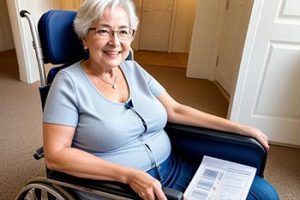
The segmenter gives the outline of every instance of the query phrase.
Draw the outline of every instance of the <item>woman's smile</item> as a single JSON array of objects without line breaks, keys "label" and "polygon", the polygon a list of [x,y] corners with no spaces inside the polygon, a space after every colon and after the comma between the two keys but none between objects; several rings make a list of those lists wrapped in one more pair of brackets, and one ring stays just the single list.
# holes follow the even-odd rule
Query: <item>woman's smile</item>
[{"label": "woman's smile", "polygon": [[108,57],[113,58],[117,57],[121,52],[122,51],[110,50],[103,50],[103,53],[108,56]]}]

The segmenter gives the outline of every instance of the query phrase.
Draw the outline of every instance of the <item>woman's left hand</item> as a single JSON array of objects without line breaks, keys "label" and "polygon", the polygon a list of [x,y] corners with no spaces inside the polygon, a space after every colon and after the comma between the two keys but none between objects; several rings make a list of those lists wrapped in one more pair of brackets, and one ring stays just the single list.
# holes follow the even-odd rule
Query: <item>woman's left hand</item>
[{"label": "woman's left hand", "polygon": [[268,138],[262,131],[256,128],[249,126],[243,125],[242,127],[242,131],[244,135],[250,136],[257,139],[267,150],[269,149]]}]

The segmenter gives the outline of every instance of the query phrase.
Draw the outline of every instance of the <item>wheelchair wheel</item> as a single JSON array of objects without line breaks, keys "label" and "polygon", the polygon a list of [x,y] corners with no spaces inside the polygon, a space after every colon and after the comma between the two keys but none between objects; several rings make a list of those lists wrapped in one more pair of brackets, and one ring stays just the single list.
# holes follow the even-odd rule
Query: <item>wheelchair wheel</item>
[{"label": "wheelchair wheel", "polygon": [[31,181],[23,187],[16,198],[16,200],[75,200],[75,198],[63,188],[57,185],[45,182],[40,181],[40,178],[38,181],[36,180]]}]

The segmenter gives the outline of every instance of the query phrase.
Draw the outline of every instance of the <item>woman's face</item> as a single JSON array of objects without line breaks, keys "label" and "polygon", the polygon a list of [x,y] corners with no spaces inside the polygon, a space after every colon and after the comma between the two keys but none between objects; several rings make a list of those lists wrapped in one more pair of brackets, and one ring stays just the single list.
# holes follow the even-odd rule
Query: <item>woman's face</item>
[{"label": "woman's face", "polygon": [[[119,65],[125,60],[128,55],[130,48],[131,43],[133,39],[132,37],[128,39],[120,39],[117,33],[113,32],[108,38],[103,38],[96,34],[96,30],[89,30],[88,34],[83,40],[84,45],[88,47],[90,57],[89,60],[93,64],[98,67],[99,65],[105,69],[110,69]],[[105,31],[113,31],[124,30],[129,29],[129,23],[128,16],[124,9],[120,7],[116,7],[112,13],[110,8],[106,9],[101,19],[94,23],[91,28],[97,27],[97,28],[101,27],[102,32]]]}]

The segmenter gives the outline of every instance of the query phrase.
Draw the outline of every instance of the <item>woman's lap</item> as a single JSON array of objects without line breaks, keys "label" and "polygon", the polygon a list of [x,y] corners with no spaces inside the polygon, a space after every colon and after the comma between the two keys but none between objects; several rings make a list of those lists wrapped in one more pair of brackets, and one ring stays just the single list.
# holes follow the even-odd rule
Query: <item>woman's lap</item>
[{"label": "woman's lap", "polygon": [[[167,187],[175,189],[184,192],[192,178],[197,169],[197,166],[192,165],[185,161],[181,159],[171,155],[168,160],[161,164],[158,168],[147,171],[149,174],[158,179],[161,183],[163,187]],[[262,178],[258,176],[256,176],[253,182],[248,195],[247,200],[277,200],[279,199],[276,191],[271,184]]]},{"label": "woman's lap", "polygon": [[279,198],[277,193],[274,187],[264,179],[258,176],[255,176],[255,178],[250,189],[249,193],[247,197],[247,200],[260,200],[264,199],[271,200],[278,200]]}]

